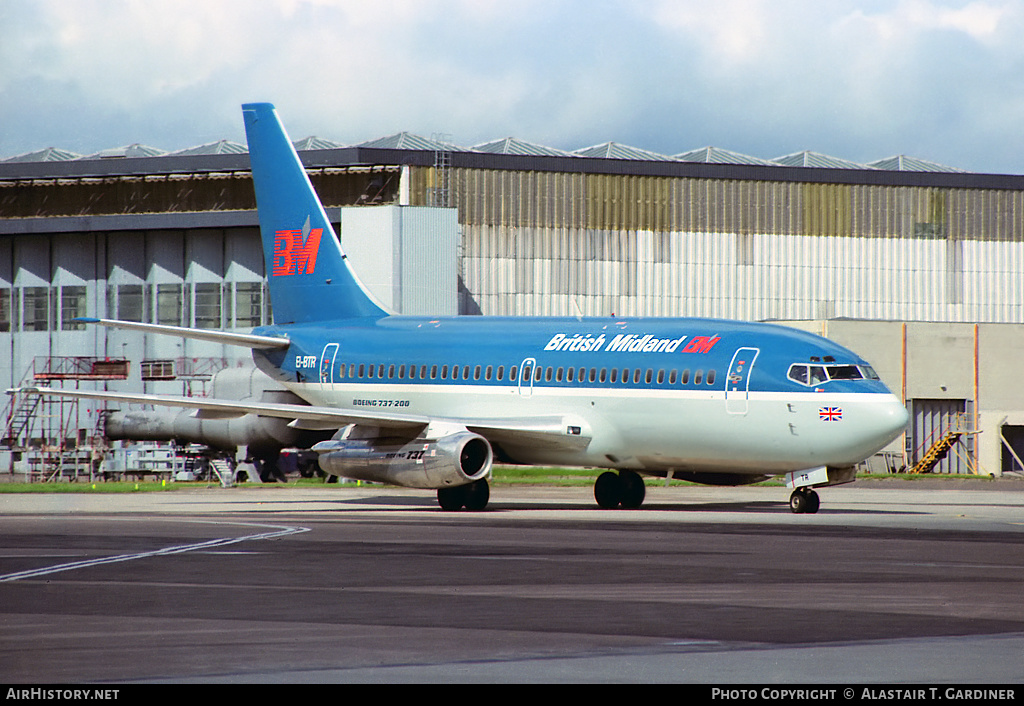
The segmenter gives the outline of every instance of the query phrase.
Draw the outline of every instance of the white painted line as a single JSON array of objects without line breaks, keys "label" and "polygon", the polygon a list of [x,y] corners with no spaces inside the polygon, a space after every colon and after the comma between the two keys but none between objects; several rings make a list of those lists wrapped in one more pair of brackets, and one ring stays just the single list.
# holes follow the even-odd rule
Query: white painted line
[{"label": "white painted line", "polygon": [[278,527],[275,531],[233,538],[221,538],[193,544],[168,547],[152,551],[106,557],[58,565],[9,574],[0,575],[0,583],[35,577],[76,569],[159,556],[164,556],[229,545],[245,541],[266,540],[309,531],[309,528],[299,527]]}]

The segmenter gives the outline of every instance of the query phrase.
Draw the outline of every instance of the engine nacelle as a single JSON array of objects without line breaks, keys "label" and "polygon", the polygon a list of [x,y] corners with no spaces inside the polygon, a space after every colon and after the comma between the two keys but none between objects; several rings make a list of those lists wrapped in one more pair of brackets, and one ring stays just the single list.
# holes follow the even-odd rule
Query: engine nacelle
[{"label": "engine nacelle", "polygon": [[412,488],[433,489],[459,486],[484,478],[490,470],[493,460],[492,449],[486,438],[468,431],[459,431],[434,439],[418,439],[405,443],[389,443],[385,441],[361,439],[332,440],[316,444],[312,449],[319,453],[319,467],[326,473],[347,478],[385,483]]}]

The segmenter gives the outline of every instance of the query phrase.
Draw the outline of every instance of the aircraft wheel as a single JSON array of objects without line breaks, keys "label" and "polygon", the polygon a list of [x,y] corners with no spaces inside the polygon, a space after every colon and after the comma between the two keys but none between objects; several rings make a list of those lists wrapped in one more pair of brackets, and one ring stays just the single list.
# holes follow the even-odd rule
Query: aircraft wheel
[{"label": "aircraft wheel", "polygon": [[599,506],[604,509],[614,509],[619,507],[623,497],[623,482],[621,476],[614,472],[609,471],[601,474],[595,483],[594,490],[595,498]]},{"label": "aircraft wheel", "polygon": [[466,503],[466,497],[467,495],[466,486],[456,486],[458,487],[442,488],[438,489],[437,494],[438,503],[443,510],[448,511],[459,511]]},{"label": "aircraft wheel", "polygon": [[645,485],[643,479],[639,474],[628,470],[624,470],[619,472],[620,483],[621,487],[621,507],[625,509],[636,509],[641,506],[645,498]]},{"label": "aircraft wheel", "polygon": [[791,494],[789,503],[791,511],[796,514],[801,514],[807,512],[808,501],[807,496],[802,491],[798,489]]},{"label": "aircraft wheel", "polygon": [[486,479],[480,479],[464,487],[465,489],[465,506],[468,511],[482,511],[487,506],[489,499],[489,485]]},{"label": "aircraft wheel", "polygon": [[820,507],[820,498],[816,492],[812,490],[808,490],[806,494],[807,504],[805,512],[812,514],[817,512]]}]

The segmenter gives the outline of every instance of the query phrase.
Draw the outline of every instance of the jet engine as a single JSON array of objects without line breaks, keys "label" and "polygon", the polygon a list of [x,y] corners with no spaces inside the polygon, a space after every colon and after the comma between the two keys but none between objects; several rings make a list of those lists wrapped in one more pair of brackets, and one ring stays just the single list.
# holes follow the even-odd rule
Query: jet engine
[{"label": "jet engine", "polygon": [[440,489],[465,485],[484,478],[490,470],[493,459],[492,448],[484,437],[462,429],[436,438],[418,438],[411,441],[376,439],[339,439],[317,443],[311,450],[318,452],[320,468],[326,473],[353,479],[379,482],[420,489]]}]

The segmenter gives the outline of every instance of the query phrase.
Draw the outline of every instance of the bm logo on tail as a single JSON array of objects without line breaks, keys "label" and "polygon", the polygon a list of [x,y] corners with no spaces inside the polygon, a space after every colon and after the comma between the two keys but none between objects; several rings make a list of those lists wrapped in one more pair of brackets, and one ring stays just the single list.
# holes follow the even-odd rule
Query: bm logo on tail
[{"label": "bm logo on tail", "polygon": [[309,229],[310,222],[308,218],[302,230],[279,230],[275,232],[272,269],[272,277],[287,276],[301,274],[313,274],[315,269],[318,250],[323,228]]}]

